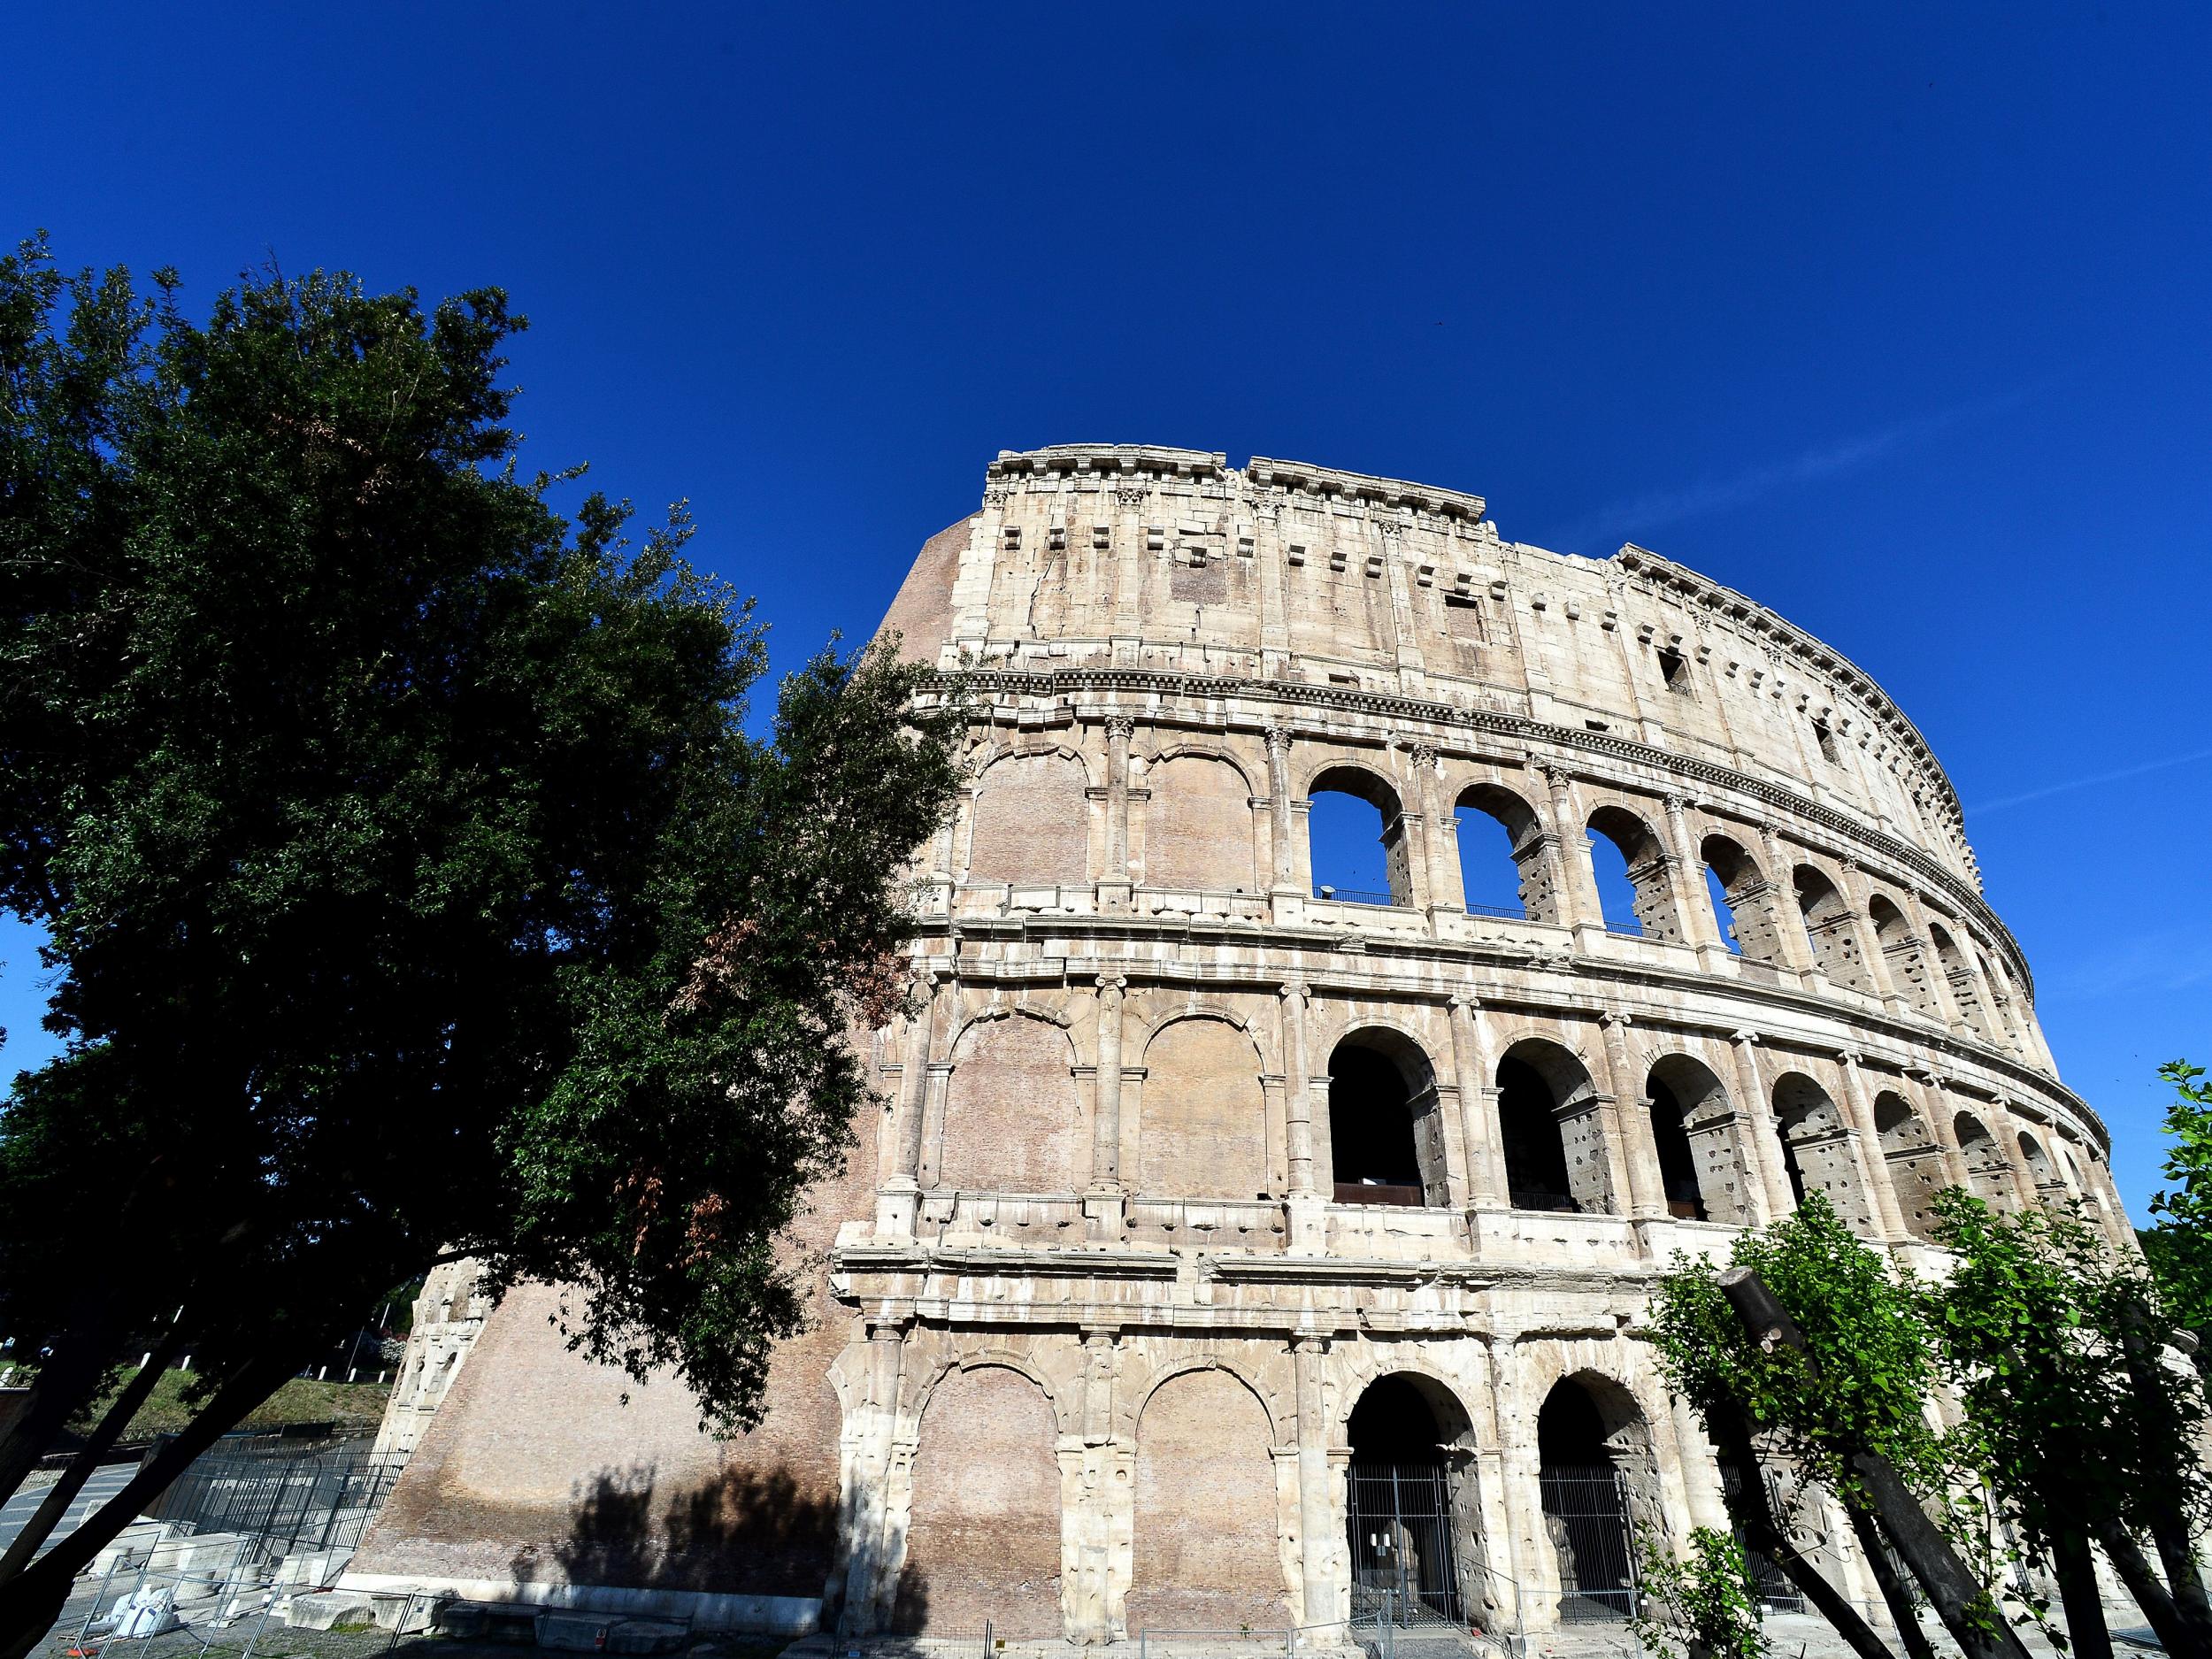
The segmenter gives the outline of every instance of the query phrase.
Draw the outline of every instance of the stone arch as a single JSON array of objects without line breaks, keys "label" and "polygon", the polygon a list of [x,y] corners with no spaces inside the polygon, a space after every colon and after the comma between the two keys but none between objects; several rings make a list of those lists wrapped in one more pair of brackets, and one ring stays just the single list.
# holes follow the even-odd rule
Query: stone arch
[{"label": "stone arch", "polygon": [[1772,1102],[1786,1174],[1796,1201],[1801,1204],[1809,1192],[1820,1191],[1846,1225],[1864,1237],[1875,1232],[1870,1198],[1859,1179],[1842,1110],[1828,1090],[1803,1071],[1790,1071],[1778,1075],[1772,1086]]},{"label": "stone arch", "polygon": [[1222,751],[1194,745],[1168,751],[1147,769],[1144,782],[1148,792],[1145,813],[1144,882],[1150,887],[1241,892],[1257,890],[1252,786],[1239,763]]},{"label": "stone arch", "polygon": [[1670,1214],[1680,1218],[1747,1225],[1754,1217],[1749,1198],[1751,1165],[1744,1141],[1742,1120],[1717,1075],[1701,1061],[1679,1053],[1659,1057],[1649,1068],[1645,1092]]},{"label": "stone arch", "polygon": [[1940,923],[1931,920],[1930,930],[1931,941],[1950,991],[1952,1002],[1970,1031],[1987,1041],[1993,1034],[1967,960],[1950,932]]},{"label": "stone arch", "polygon": [[1887,1172],[1906,1225],[1916,1237],[1931,1242],[1934,1237],[1934,1198],[1950,1185],[1941,1150],[1924,1118],[1901,1094],[1892,1089],[1878,1092],[1873,1103],[1876,1130]]},{"label": "stone arch", "polygon": [[[1471,784],[1461,791],[1455,803],[1455,820],[1479,814],[1502,830],[1514,870],[1518,906],[1525,920],[1556,925],[1562,918],[1562,900],[1555,885],[1546,831],[1540,815],[1530,803],[1503,785],[1486,781]],[[1471,894],[1484,889],[1483,882],[1469,879],[1469,835],[1463,827],[1456,832],[1463,891]],[[1470,911],[1484,911],[1486,908],[1470,902]]]},{"label": "stone arch", "polygon": [[1016,1372],[1028,1379],[1043,1394],[1053,1418],[1055,1435],[1070,1433],[1075,1426],[1069,1418],[1060,1384],[1039,1365],[1031,1356],[996,1341],[981,1348],[942,1351],[914,1379],[904,1393],[907,1414],[918,1421],[925,1417],[937,1392],[949,1376],[965,1371],[996,1368]]},{"label": "stone arch", "polygon": [[2039,1141],[2030,1132],[2022,1130],[2017,1138],[2022,1160],[2040,1200],[2047,1204],[2062,1204],[2066,1196],[2064,1185],[2053,1161]]},{"label": "stone arch", "polygon": [[1776,967],[1786,964],[1774,892],[1753,856],[1731,835],[1711,831],[1700,841],[1700,857],[1709,875],[1709,891],[1717,887],[1716,918],[1724,939],[1745,960]]},{"label": "stone arch", "polygon": [[1870,988],[1856,935],[1855,919],[1839,887],[1826,873],[1813,864],[1799,864],[1793,872],[1793,884],[1797,907],[1818,972],[1832,984],[1863,993]]},{"label": "stone arch", "polygon": [[2000,1211],[2016,1209],[2016,1197],[2011,1184],[2009,1169],[2003,1150],[1982,1119],[1972,1111],[1958,1110],[1954,1119],[1954,1131],[1968,1179],[1968,1187],[1970,1193]]},{"label": "stone arch", "polygon": [[1089,881],[1090,780],[1080,755],[1064,746],[1017,749],[995,757],[978,776],[971,812],[966,868],[969,880],[1029,885],[1079,885]]},{"label": "stone arch", "polygon": [[1064,1629],[1061,1587],[1063,1504],[1056,1446],[1058,1430],[1049,1394],[1027,1369],[995,1359],[972,1359],[949,1367],[931,1388],[922,1409],[911,1473],[912,1499],[895,1605],[894,1627],[909,1634],[972,1633],[987,1621],[1012,1638],[1057,1638]]},{"label": "stone arch", "polygon": [[1328,1058],[1331,1179],[1336,1202],[1445,1205],[1450,1202],[1445,1132],[1435,1067],[1420,1041],[1393,1025],[1367,1023],[1349,1028],[1334,1045]]},{"label": "stone arch", "polygon": [[1583,1062],[1561,1043],[1545,1037],[1527,1037],[1513,1042],[1502,1053],[1495,1073],[1503,1160],[1511,1206],[1517,1209],[1613,1213],[1614,1205],[1595,1086]]},{"label": "stone arch", "polygon": [[1068,1193],[1081,1187],[1084,1105],[1075,1073],[1078,1056],[1061,1023],[1026,1009],[993,1010],[967,1023],[953,1045],[932,1185],[947,1187],[1019,1193]]},{"label": "stone arch", "polygon": [[1118,1382],[1116,1394],[1127,1393],[1126,1402],[1117,1406],[1116,1417],[1122,1432],[1133,1438],[1148,1403],[1159,1390],[1175,1379],[1196,1371],[1213,1371],[1231,1379],[1251,1396],[1268,1422],[1271,1442],[1296,1437],[1295,1414],[1286,1414],[1282,1403],[1272,1397],[1265,1386],[1230,1357],[1210,1351],[1184,1354],[1158,1363],[1125,1389]]},{"label": "stone arch", "polygon": [[1149,1033],[1143,1047],[1144,1073],[1138,1094],[1136,1157],[1125,1166],[1137,1171],[1136,1191],[1148,1196],[1246,1199],[1266,1195],[1271,1187],[1262,1059],[1244,1023],[1209,1010],[1184,1010],[1169,1017]]},{"label": "stone arch", "polygon": [[1633,896],[1633,918],[1609,918],[1606,926],[1613,931],[1635,933],[1660,943],[1679,943],[1684,940],[1677,898],[1672,889],[1663,843],[1646,819],[1619,804],[1607,803],[1596,807],[1586,820],[1586,835],[1601,838],[1619,852]]},{"label": "stone arch", "polygon": [[1633,1611],[1633,1566],[1640,1538],[1664,1536],[1663,1502],[1656,1452],[1647,1418],[1628,1386],[1601,1372],[1584,1369],[1561,1377],[1549,1389],[1539,1411],[1537,1429],[1541,1509],[1558,1571],[1560,1619],[1564,1623],[1622,1621]]},{"label": "stone arch", "polygon": [[1345,1509],[1355,1615],[1379,1606],[1384,1593],[1415,1598],[1430,1614],[1457,1624],[1492,1622],[1472,1615],[1494,1611],[1486,1566],[1474,1419],[1455,1388],[1428,1371],[1385,1363],[1357,1386],[1341,1390],[1348,1402],[1336,1434],[1347,1448]]},{"label": "stone arch", "polygon": [[1976,960],[1980,968],[1982,983],[1987,987],[1994,1007],[1991,1011],[1990,1028],[1994,1037],[2016,1048],[2021,1046],[2021,1030],[2011,993],[2013,989],[2008,975],[2001,972],[1989,950],[1976,941],[1973,946]]},{"label": "stone arch", "polygon": [[1132,1571],[1126,1605],[1129,1630],[1235,1630],[1241,1626],[1278,1628],[1293,1622],[1280,1539],[1284,1505],[1280,1485],[1291,1464],[1274,1456],[1274,1430],[1263,1399],[1246,1379],[1213,1363],[1175,1370],[1149,1390],[1136,1419]]},{"label": "stone arch", "polygon": [[1886,895],[1878,891],[1870,895],[1868,903],[1869,920],[1888,970],[1890,980],[1918,1012],[1932,1020],[1941,1018],[1941,1007],[1923,943],[1914,933],[1901,907]]},{"label": "stone arch", "polygon": [[1325,760],[1313,771],[1302,790],[1308,810],[1308,866],[1314,873],[1317,896],[1322,885],[1339,886],[1321,880],[1327,864],[1314,859],[1311,829],[1314,796],[1333,794],[1353,797],[1373,809],[1390,903],[1400,907],[1414,902],[1409,840],[1404,821],[1402,802],[1395,786],[1380,772],[1357,762]]}]

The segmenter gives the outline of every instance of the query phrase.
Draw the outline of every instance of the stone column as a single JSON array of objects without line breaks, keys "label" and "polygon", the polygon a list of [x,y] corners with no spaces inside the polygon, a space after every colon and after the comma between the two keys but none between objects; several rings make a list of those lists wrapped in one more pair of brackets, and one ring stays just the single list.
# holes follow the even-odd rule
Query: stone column
[{"label": "stone column", "polygon": [[1571,773],[1563,766],[1547,764],[1539,767],[1548,784],[1553,829],[1557,849],[1555,872],[1563,924],[1578,928],[1593,927],[1602,932],[1603,918]]},{"label": "stone column", "polygon": [[1092,1174],[1084,1206],[1090,1235],[1094,1239],[1109,1236],[1108,1222],[1119,1220],[1123,1187],[1120,1171],[1123,1020],[1127,979],[1118,975],[1106,974],[1096,978],[1096,1053],[1093,1117]]},{"label": "stone column", "polygon": [[1298,893],[1294,826],[1288,761],[1293,735],[1285,726],[1269,726],[1264,733],[1269,782],[1271,871],[1271,890],[1277,894]]},{"label": "stone column", "polygon": [[1955,1120],[1961,1108],[1954,1102],[1948,1080],[1932,1072],[1927,1078],[1928,1116],[1932,1133],[1942,1154],[1951,1185],[1971,1194],[1973,1187],[1962,1148],[1957,1138]]},{"label": "stone column", "polygon": [[882,1236],[912,1237],[918,1201],[918,1183],[927,1111],[929,1065],[937,1042],[941,1009],[951,999],[938,989],[950,976],[926,969],[916,978],[915,996],[921,1004],[909,1025],[902,1065],[895,1163],[879,1186],[876,1228]]},{"label": "stone column", "polygon": [[1424,877],[1425,908],[1432,912],[1464,913],[1465,904],[1463,885],[1455,858],[1449,856],[1455,845],[1450,814],[1440,809],[1437,751],[1431,746],[1415,744],[1406,749],[1421,821],[1421,849],[1425,856]]},{"label": "stone column", "polygon": [[1323,1371],[1329,1346],[1325,1337],[1306,1333],[1294,1338],[1292,1344],[1297,1407],[1302,1623],[1308,1625],[1333,1624],[1341,1617],[1339,1570],[1341,1550],[1337,1539],[1337,1510],[1323,1388]]},{"label": "stone column", "polygon": [[1701,959],[1731,955],[1721,934],[1704,879],[1704,864],[1697,846],[1693,843],[1686,820],[1687,800],[1671,793],[1664,798],[1667,843],[1675,861],[1677,875],[1677,901],[1686,942],[1699,951]]},{"label": "stone column", "polygon": [[1455,1071],[1459,1083],[1465,1167],[1469,1177],[1471,1206],[1478,1210],[1502,1209],[1509,1201],[1502,1160],[1502,1133],[1494,1068],[1476,995],[1462,991],[1451,999],[1450,1018]]},{"label": "stone column", "polygon": [[1761,826],[1760,841],[1765,856],[1767,879],[1772,894],[1777,947],[1785,965],[1804,980],[1815,972],[1815,960],[1802,911],[1798,905],[1793,877],[1794,863],[1772,827]]},{"label": "stone column", "polygon": [[1757,1033],[1744,1029],[1732,1034],[1731,1040],[1743,1095],[1743,1118],[1748,1126],[1748,1141],[1755,1153],[1766,1214],[1754,1218],[1761,1225],[1793,1213],[1795,1204],[1788,1183],[1778,1125],[1756,1054]]},{"label": "stone column", "polygon": [[1670,1396],[1671,1415],[1691,1526],[1710,1528],[1725,1532],[1731,1529],[1717,1456],[1686,1397],[1678,1393]]},{"label": "stone column", "polygon": [[1070,1455],[1064,1455],[1063,1623],[1070,1640],[1088,1645],[1114,1640],[1122,1615],[1115,1563],[1118,1549],[1129,1535],[1132,1497],[1127,1483],[1115,1479],[1120,1456],[1113,1437],[1112,1394],[1118,1359],[1118,1333],[1110,1328],[1086,1327],[1083,1333],[1083,1398],[1080,1426]]},{"label": "stone column", "polygon": [[1846,855],[1838,860],[1843,880],[1843,895],[1849,911],[1849,922],[1859,948],[1870,993],[1882,1000],[1892,1014],[1902,1014],[1909,1005],[1895,982],[1870,918],[1868,882],[1855,859]]},{"label": "stone column", "polygon": [[846,1465],[842,1531],[847,1548],[844,1597],[838,1618],[838,1634],[850,1638],[872,1633],[884,1621],[895,1592],[895,1578],[885,1570],[892,1548],[887,1487],[896,1430],[905,1321],[898,1318],[870,1318],[862,1361],[863,1397],[856,1402],[841,1437]]},{"label": "stone column", "polygon": [[[2039,1207],[2043,1200],[2026,1165],[2021,1145],[2021,1130],[2017,1120],[2012,1116],[2006,1097],[2000,1095],[1992,1100],[1990,1110],[1992,1133],[1998,1143],[2011,1185],[2024,1213]],[[2055,1160],[2055,1154],[2047,1146],[2046,1156]]]},{"label": "stone column", "polygon": [[1107,846],[1100,891],[1101,907],[1113,911],[1125,909],[1130,902],[1129,849],[1129,780],[1130,746],[1135,725],[1132,718],[1115,714],[1104,721],[1109,747],[1107,795]]},{"label": "stone column", "polygon": [[1641,1217],[1665,1217],[1668,1214],[1663,1180],[1642,1078],[1636,1074],[1625,1036],[1632,1019],[1624,1010],[1609,1010],[1600,1016],[1610,1086],[1616,1102],[1623,1161],[1625,1167],[1629,1214]]},{"label": "stone column", "polygon": [[1293,1194],[1310,1194],[1316,1191],[1306,1012],[1311,995],[1310,987],[1301,982],[1287,982],[1278,987],[1282,1046],[1286,1071],[1285,1102],[1286,1136],[1289,1188]]},{"label": "stone column", "polygon": [[1915,892],[1908,886],[1901,895],[1915,933],[1922,942],[1924,964],[1938,1018],[1947,1029],[1955,1033],[1970,1029],[1956,1002],[1947,971],[1934,941],[1932,919]]},{"label": "stone column", "polygon": [[1870,1202],[1882,1234],[1891,1242],[1910,1241],[1913,1237],[1904,1219],[1878,1135],[1871,1098],[1863,1073],[1861,1056],[1847,1050],[1838,1053],[1846,1081],[1847,1130],[1855,1165],[1869,1191]]}]

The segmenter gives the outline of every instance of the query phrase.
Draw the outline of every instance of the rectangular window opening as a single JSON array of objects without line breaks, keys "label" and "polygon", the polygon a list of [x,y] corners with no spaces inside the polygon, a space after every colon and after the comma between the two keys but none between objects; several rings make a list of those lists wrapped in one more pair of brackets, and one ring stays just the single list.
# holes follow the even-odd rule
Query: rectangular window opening
[{"label": "rectangular window opening", "polygon": [[1686,660],[1680,651],[1671,646],[1659,649],[1657,657],[1664,684],[1670,691],[1686,695],[1690,691],[1690,685]]}]

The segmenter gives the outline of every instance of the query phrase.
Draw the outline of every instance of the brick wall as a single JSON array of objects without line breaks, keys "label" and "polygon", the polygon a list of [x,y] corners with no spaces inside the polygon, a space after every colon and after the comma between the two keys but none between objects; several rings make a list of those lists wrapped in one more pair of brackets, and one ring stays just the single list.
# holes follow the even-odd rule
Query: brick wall
[{"label": "brick wall", "polygon": [[1266,1415],[1248,1388],[1221,1371],[1199,1370],[1170,1379],[1147,1401],[1137,1433],[1133,1576],[1128,1601],[1128,1628],[1234,1631],[1241,1625],[1280,1628],[1289,1621],[1286,1589],[1279,1551],[1276,1486]]}]

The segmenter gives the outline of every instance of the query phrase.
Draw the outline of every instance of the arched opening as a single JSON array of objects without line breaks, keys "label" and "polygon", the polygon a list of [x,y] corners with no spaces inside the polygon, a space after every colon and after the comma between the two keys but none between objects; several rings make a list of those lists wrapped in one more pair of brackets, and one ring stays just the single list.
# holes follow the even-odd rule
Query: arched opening
[{"label": "arched opening", "polygon": [[1329,1060],[1329,1126],[1334,1198],[1340,1203],[1419,1205],[1448,1203],[1437,1090],[1432,1066],[1418,1047],[1398,1033],[1371,1028],[1348,1036],[1337,1045]]},{"label": "arched opening", "polygon": [[1985,1124],[1972,1113],[1962,1111],[1954,1119],[1955,1134],[1966,1171],[1970,1192],[1995,1210],[2010,1211],[2017,1207],[2004,1153]]},{"label": "arched opening", "polygon": [[1088,778],[1076,758],[1055,752],[1002,757],[987,766],[977,780],[969,824],[967,880],[1022,885],[1081,884],[1088,879],[1088,836],[1091,811],[1087,797]]},{"label": "arched opening", "polygon": [[1522,1210],[1609,1213],[1612,1209],[1594,1089],[1587,1073],[1564,1048],[1532,1038],[1515,1044],[1500,1060],[1496,1073],[1502,1146],[1510,1206]]},{"label": "arched opening", "polygon": [[1563,1623],[1624,1621],[1633,1612],[1635,1537],[1638,1521],[1654,1519],[1658,1483],[1647,1430],[1625,1390],[1604,1379],[1570,1377],[1553,1386],[1538,1418],[1540,1503],[1559,1571],[1559,1617]]},{"label": "arched opening", "polygon": [[1607,930],[1668,943],[1680,943],[1683,933],[1669,883],[1663,845],[1646,822],[1624,808],[1609,805],[1596,808],[1587,822],[1587,839]]},{"label": "arched opening", "polygon": [[2064,1185],[2045,1149],[2033,1135],[2023,1131],[2017,1138],[2024,1164],[2041,1202],[2047,1205],[2062,1205],[2066,1197]]},{"label": "arched opening", "polygon": [[1185,751],[1155,763],[1142,776],[1148,795],[1143,815],[1142,882],[1151,888],[1248,893],[1259,887],[1251,785],[1240,769],[1223,757]]},{"label": "arched opening", "polygon": [[1992,1024],[1993,1033],[2001,1041],[2017,1048],[2021,1046],[2019,1028],[2009,978],[1994,967],[1987,952],[1976,946],[1976,959],[1980,966],[1982,981],[1989,987],[1992,1000],[1995,1004]]},{"label": "arched opening", "polygon": [[1664,1057],[1653,1065],[1647,1084],[1649,1113],[1670,1214],[1678,1218],[1744,1224],[1752,1219],[1747,1201],[1746,1164],[1736,1114],[1722,1084],[1710,1070],[1690,1057],[1678,1055]]},{"label": "arched opening", "polygon": [[1540,823],[1532,809],[1511,791],[1493,784],[1477,784],[1462,792],[1455,810],[1455,834],[1467,910],[1471,913],[1555,924],[1560,919],[1560,910]]},{"label": "arched opening", "polygon": [[1142,1402],[1136,1431],[1129,1584],[1125,1610],[1129,1630],[1268,1628],[1284,1622],[1290,1604],[1277,1525],[1275,1428],[1253,1390],[1226,1371],[1205,1366],[1171,1376]]},{"label": "arched opening", "polygon": [[1992,1034],[1969,964],[1950,933],[1939,924],[1931,923],[1930,933],[1939,966],[1949,988],[1953,1004],[1971,1032],[1987,1041]]},{"label": "arched opening", "polygon": [[1401,803],[1391,786],[1373,774],[1356,767],[1333,766],[1318,774],[1309,787],[1308,840],[1315,897],[1339,902],[1402,906],[1412,903],[1409,853]]},{"label": "arched opening", "polygon": [[1797,865],[1793,877],[1797,904],[1817,969],[1831,983],[1863,992],[1869,987],[1848,907],[1839,889],[1824,873],[1811,865]]},{"label": "arched opening", "polygon": [[1362,1393],[1348,1420],[1347,1534],[1352,1568],[1354,1617],[1379,1617],[1386,1608],[1399,1621],[1425,1615],[1458,1624],[1486,1624],[1479,1502],[1471,1459],[1472,1429],[1469,1417],[1450,1393],[1429,1378],[1400,1372],[1379,1378]]},{"label": "arched opening", "polygon": [[1922,1240],[1933,1240],[1934,1198],[1950,1185],[1941,1152],[1924,1119],[1899,1094],[1884,1090],[1874,1100],[1875,1125],[1887,1172],[1907,1229]]},{"label": "arched opening", "polygon": [[1877,892],[1869,897],[1869,918],[1893,987],[1925,1018],[1939,1018],[1940,1008],[1921,941],[1915,937],[1901,908],[1885,895]]},{"label": "arched opening", "polygon": [[1771,965],[1783,960],[1774,915],[1772,891],[1747,849],[1725,835],[1715,833],[1705,836],[1699,848],[1709,894],[1722,935],[1731,948],[1747,961]]},{"label": "arched opening", "polygon": [[1819,1084],[1801,1072],[1788,1072],[1777,1079],[1773,1096],[1778,1133],[1783,1150],[1785,1167],[1795,1202],[1801,1205],[1809,1190],[1821,1192],[1846,1226],[1864,1236],[1874,1231],[1869,1201],[1856,1173],[1847,1130],[1836,1102]]}]

